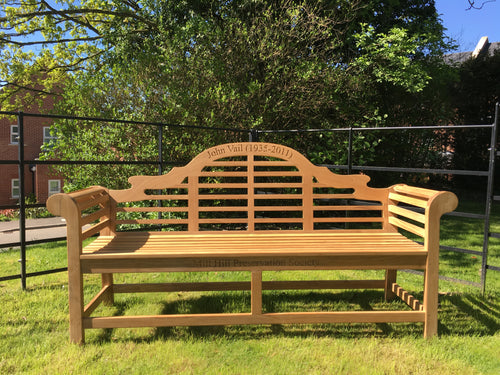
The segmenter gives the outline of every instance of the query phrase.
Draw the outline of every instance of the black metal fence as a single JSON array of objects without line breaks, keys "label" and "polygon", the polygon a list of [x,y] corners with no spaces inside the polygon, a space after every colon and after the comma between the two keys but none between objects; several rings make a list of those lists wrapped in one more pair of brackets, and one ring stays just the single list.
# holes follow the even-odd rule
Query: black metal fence
[{"label": "black metal fence", "polygon": [[[500,116],[499,106],[497,103],[495,119],[492,124],[482,125],[460,125],[405,127],[348,128],[289,130],[269,130],[222,128],[215,128],[153,122],[144,122],[113,119],[35,114],[19,112],[0,112],[4,116],[17,116],[18,140],[18,160],[0,160],[0,165],[17,165],[19,172],[19,204],[15,206],[0,206],[0,209],[19,209],[19,242],[0,244],[0,248],[20,248],[20,274],[0,276],[0,281],[19,279],[25,290],[27,278],[65,271],[66,267],[28,273],[26,267],[26,247],[30,245],[65,240],[65,237],[44,240],[26,241],[26,209],[45,206],[40,204],[27,204],[25,200],[26,194],[25,165],[97,165],[101,164],[112,165],[148,165],[155,166],[159,174],[163,174],[166,167],[179,164],[171,160],[164,160],[164,153],[166,130],[219,132],[236,134],[240,141],[258,141],[267,137],[275,139],[280,136],[319,133],[327,135],[342,134],[347,138],[346,145],[347,163],[340,165],[322,164],[334,169],[343,170],[349,173],[356,171],[379,173],[411,173],[450,176],[484,177],[488,181],[484,184],[485,208],[484,213],[454,212],[448,215],[460,218],[484,221],[484,229],[483,242],[481,251],[464,248],[442,246],[442,250],[470,255],[481,258],[480,282],[442,276],[445,280],[467,284],[480,288],[484,294],[486,286],[486,275],[488,270],[500,272],[500,267],[488,263],[488,255],[491,238],[500,238],[500,233],[490,232],[492,207],[493,201],[500,201],[500,197],[494,194],[495,159],[500,153],[496,151],[498,125]],[[136,126],[150,126],[158,128],[158,137],[157,141],[158,156],[156,160],[113,161],[83,160],[59,161],[26,160],[24,150],[24,141],[26,130],[23,122],[27,117],[57,120],[76,120]],[[442,168],[416,168],[356,165],[353,150],[353,143],[356,137],[376,132],[454,132],[460,129],[467,131],[477,131],[482,129],[490,134],[488,168],[484,170],[477,170]]]}]

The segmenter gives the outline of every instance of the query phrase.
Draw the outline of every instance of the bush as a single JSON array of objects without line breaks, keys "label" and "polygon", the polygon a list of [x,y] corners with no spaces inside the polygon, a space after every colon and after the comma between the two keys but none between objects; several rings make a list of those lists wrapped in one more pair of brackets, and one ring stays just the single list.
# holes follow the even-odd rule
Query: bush
[{"label": "bush", "polygon": [[0,222],[11,221],[18,218],[19,216],[19,210],[11,209],[3,209],[5,210],[0,210]]}]

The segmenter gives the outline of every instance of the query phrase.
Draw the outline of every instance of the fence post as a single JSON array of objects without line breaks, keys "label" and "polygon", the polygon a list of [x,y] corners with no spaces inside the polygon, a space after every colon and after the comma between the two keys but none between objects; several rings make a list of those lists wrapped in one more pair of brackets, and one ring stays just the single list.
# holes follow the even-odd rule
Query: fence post
[{"label": "fence post", "polygon": [[353,128],[351,127],[349,127],[348,138],[348,151],[347,160],[348,168],[347,172],[348,174],[352,174],[352,138]]},{"label": "fence post", "polygon": [[258,130],[256,129],[251,129],[249,133],[249,142],[258,142]]},{"label": "fence post", "polygon": [[159,125],[158,146],[158,153],[159,157],[158,174],[161,175],[163,174],[163,126],[161,125]]},{"label": "fence post", "polygon": [[490,147],[488,175],[485,215],[484,230],[483,244],[481,270],[481,291],[484,296],[486,285],[486,276],[488,265],[488,255],[489,239],[491,235],[490,230],[490,220],[494,189],[494,180],[495,162],[497,150],[496,148],[498,124],[500,113],[500,107],[497,102],[495,110],[495,117],[491,132],[491,136]]},{"label": "fence post", "polygon": [[[158,140],[158,173],[159,175],[163,175],[163,127],[164,126],[160,125],[158,127],[159,131]],[[162,220],[163,216],[161,211],[159,211],[157,215],[158,219]],[[163,207],[163,200],[158,200],[158,205],[159,207]],[[159,230],[161,231],[162,227],[161,223],[160,225],[159,223]],[[161,191],[158,193],[161,194]]]},{"label": "fence post", "polygon": [[19,260],[21,268],[20,276],[21,276],[22,289],[26,290],[26,215],[25,211],[26,207],[25,202],[25,175],[24,171],[25,167],[24,142],[24,114],[20,111],[18,114],[18,154],[19,176],[19,225],[20,247],[20,260]]}]

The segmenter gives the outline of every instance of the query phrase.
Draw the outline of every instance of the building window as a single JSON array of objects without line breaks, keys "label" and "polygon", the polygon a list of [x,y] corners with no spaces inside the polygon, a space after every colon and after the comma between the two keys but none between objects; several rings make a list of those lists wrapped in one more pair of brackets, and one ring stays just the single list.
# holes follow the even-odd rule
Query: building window
[{"label": "building window", "polygon": [[48,195],[49,197],[54,194],[60,193],[61,191],[61,181],[59,180],[48,180]]},{"label": "building window", "polygon": [[18,199],[20,196],[20,192],[19,179],[12,179],[11,182],[11,197],[14,199]]},{"label": "building window", "polygon": [[46,145],[51,143],[57,139],[57,137],[51,134],[50,129],[50,127],[43,127],[43,143],[46,144]]},{"label": "building window", "polygon": [[10,143],[13,144],[18,144],[19,136],[18,126],[16,125],[11,125],[10,128],[11,129],[10,134]]}]

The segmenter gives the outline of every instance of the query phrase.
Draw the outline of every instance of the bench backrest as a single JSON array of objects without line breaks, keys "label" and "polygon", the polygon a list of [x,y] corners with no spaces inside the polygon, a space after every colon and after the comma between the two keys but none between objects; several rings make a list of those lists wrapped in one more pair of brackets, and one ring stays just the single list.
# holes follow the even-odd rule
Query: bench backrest
[{"label": "bench backrest", "polygon": [[112,203],[112,225],[161,225],[173,230],[181,230],[191,232],[207,231],[238,230],[253,233],[280,230],[312,232],[318,230],[347,230],[352,231],[395,230],[388,223],[389,212],[387,207],[389,189],[368,188],[369,177],[365,175],[341,175],[333,173],[325,167],[316,166],[295,150],[285,146],[268,143],[232,143],[221,145],[205,150],[184,167],[176,167],[163,176],[135,176],[129,178],[131,189],[109,191]]}]

